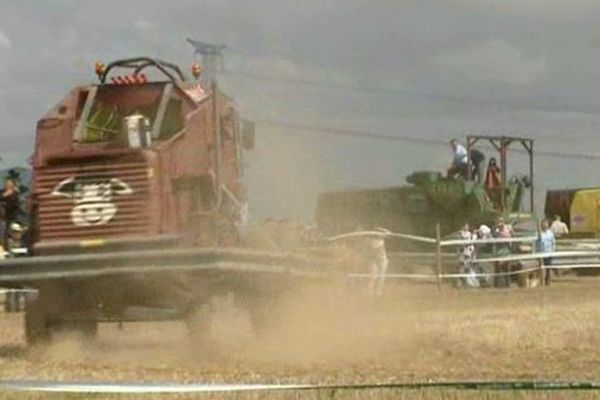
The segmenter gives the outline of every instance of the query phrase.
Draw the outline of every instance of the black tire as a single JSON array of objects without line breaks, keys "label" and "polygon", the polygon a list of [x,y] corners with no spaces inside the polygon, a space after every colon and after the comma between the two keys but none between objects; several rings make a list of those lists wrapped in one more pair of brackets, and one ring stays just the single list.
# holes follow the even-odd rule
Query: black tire
[{"label": "black tire", "polygon": [[5,294],[4,311],[7,313],[11,313],[19,311],[19,306],[18,302],[19,300],[18,295],[19,294],[13,291],[7,291]]},{"label": "black tire", "polygon": [[90,341],[95,340],[97,336],[98,332],[98,322],[96,321],[84,321],[82,322],[81,322],[77,329],[80,331],[84,339]]},{"label": "black tire", "polygon": [[25,313],[25,333],[26,341],[29,346],[34,346],[40,344],[46,343],[50,340],[49,317],[48,308],[42,299],[38,298],[34,299],[29,299],[26,304]]},{"label": "black tire", "polygon": [[49,327],[49,336],[59,333],[76,336],[79,339],[85,342],[90,342],[96,339],[98,329],[98,325],[97,321],[70,321],[68,322],[52,322]]},{"label": "black tire", "polygon": [[600,271],[599,269],[591,268],[573,268],[572,270],[574,271],[577,276],[582,276],[587,277],[592,276],[596,276],[600,275]]},{"label": "black tire", "polygon": [[275,333],[281,326],[282,314],[281,305],[279,301],[279,296],[274,296],[270,298],[263,295],[247,300],[246,305],[249,315],[249,317],[254,334],[258,338],[264,337],[265,335]]},{"label": "black tire", "polygon": [[274,325],[272,318],[270,318],[267,311],[263,308],[257,306],[253,306],[248,309],[250,322],[254,333],[256,337],[264,337],[267,333],[273,329]]},{"label": "black tire", "polygon": [[212,336],[212,311],[209,304],[198,304],[190,307],[190,309],[186,312],[184,320],[187,328],[188,336],[194,343],[204,345],[210,343]]},{"label": "black tire", "polygon": [[61,317],[72,312],[76,312],[81,313],[85,310],[90,308],[82,298],[80,302],[68,303],[64,301],[66,295],[74,291],[67,292],[69,288],[63,285],[57,283],[45,285],[39,288],[37,296],[26,296],[25,319],[25,335],[28,346],[32,346],[49,343],[54,333],[74,333],[81,337],[82,340],[90,341],[96,338],[98,326],[98,322],[94,319],[79,321],[61,321]]}]

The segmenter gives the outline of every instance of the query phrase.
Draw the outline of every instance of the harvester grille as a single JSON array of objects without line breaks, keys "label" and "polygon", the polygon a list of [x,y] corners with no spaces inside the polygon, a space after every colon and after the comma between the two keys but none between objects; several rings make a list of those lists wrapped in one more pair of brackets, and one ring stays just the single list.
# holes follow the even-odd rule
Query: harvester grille
[{"label": "harvester grille", "polygon": [[35,199],[38,206],[38,223],[39,240],[76,239],[100,238],[125,235],[144,235],[150,231],[148,205],[149,184],[148,167],[144,161],[114,163],[109,161],[95,164],[65,164],[44,167],[35,172]]}]

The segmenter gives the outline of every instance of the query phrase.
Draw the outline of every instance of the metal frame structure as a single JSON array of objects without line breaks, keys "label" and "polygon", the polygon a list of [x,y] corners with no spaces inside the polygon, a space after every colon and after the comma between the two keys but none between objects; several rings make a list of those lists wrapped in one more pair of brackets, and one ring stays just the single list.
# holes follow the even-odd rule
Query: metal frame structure
[{"label": "metal frame structure", "polygon": [[140,250],[115,252],[79,254],[37,256],[0,260],[0,282],[11,285],[20,286],[31,282],[55,279],[78,279],[102,276],[114,276],[126,274],[153,273],[221,273],[226,274],[255,273],[268,274],[272,276],[297,276],[309,278],[326,276],[326,260],[300,254],[258,251],[240,248],[206,248],[178,247],[164,250]]},{"label": "metal frame structure", "polygon": [[[507,136],[495,136],[473,135],[467,135],[467,148],[468,166],[471,162],[471,150],[475,144],[481,140],[485,140],[495,148],[499,153],[500,157],[501,179],[501,210],[503,213],[506,209],[506,191],[507,151],[510,145],[514,142],[519,142],[525,149],[529,157],[530,198],[530,212],[534,213],[534,186],[533,182],[534,178],[533,151],[534,140],[527,138]],[[468,167],[468,180],[472,180],[471,169]]]},{"label": "metal frame structure", "polygon": [[115,68],[134,69],[134,74],[138,74],[144,69],[151,66],[159,70],[173,82],[181,81],[185,83],[186,79],[185,76],[177,65],[149,57],[138,57],[134,58],[131,58],[114,61],[107,65],[104,71],[99,76],[100,83],[104,84],[105,83],[110,71]]},{"label": "metal frame structure", "polygon": [[194,47],[194,55],[200,55],[201,57],[202,67],[205,69],[200,78],[202,82],[206,85],[210,84],[211,81],[215,81],[217,78],[217,73],[223,69],[223,52],[227,46],[227,45],[209,43],[187,38],[187,42]]}]

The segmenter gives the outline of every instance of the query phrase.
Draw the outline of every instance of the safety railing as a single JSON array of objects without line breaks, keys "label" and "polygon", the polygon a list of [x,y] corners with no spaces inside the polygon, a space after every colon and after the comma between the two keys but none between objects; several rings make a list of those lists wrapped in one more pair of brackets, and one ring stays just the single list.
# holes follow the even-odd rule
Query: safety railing
[{"label": "safety railing", "polygon": [[[312,278],[326,277],[339,272],[339,268],[329,269],[331,259],[314,254],[270,252],[245,249],[179,249],[170,249],[50,256],[18,257],[0,261],[0,283],[12,287],[35,286],[34,282],[50,279],[69,279],[140,273],[158,273],[216,271],[238,273],[276,274]],[[578,248],[578,242],[559,242],[561,250],[550,253],[535,252],[533,244],[538,240],[537,236],[526,236],[503,239],[499,238],[478,240],[442,239],[438,225],[436,238],[380,230],[348,233],[330,238],[330,242],[341,241],[352,238],[372,236],[410,241],[433,247],[432,252],[394,253],[394,256],[412,260],[426,260],[430,263],[435,263],[433,273],[387,273],[380,275],[347,272],[350,277],[365,278],[436,280],[440,288],[443,280],[476,277],[499,277],[517,275],[538,271],[542,274],[551,269],[587,269],[600,268],[600,242],[582,241],[587,248]],[[463,270],[445,272],[443,267],[454,256],[458,267],[458,255],[447,250],[471,244],[475,246],[509,244],[521,244],[530,244],[532,249],[529,253],[474,257],[470,262],[475,264],[514,263],[522,264],[515,270],[498,269],[494,271],[476,270]],[[555,262],[551,265],[543,265],[546,258],[552,258]],[[568,244],[573,246],[574,250],[562,248]]]},{"label": "safety railing", "polygon": [[[342,241],[346,239],[357,238],[380,237],[388,239],[397,238],[420,243],[430,244],[436,247],[434,252],[388,252],[388,257],[430,261],[435,260],[435,273],[387,273],[380,277],[387,279],[437,280],[439,288],[445,279],[510,277],[517,275],[539,273],[541,281],[550,270],[571,269],[600,269],[600,240],[594,239],[567,239],[557,240],[557,251],[551,252],[535,252],[536,244],[540,238],[536,235],[521,236],[508,238],[492,238],[467,240],[463,239],[442,239],[439,234],[440,230],[439,224],[436,230],[438,234],[435,238],[392,232],[385,230],[351,232],[329,238],[330,242]],[[529,252],[500,255],[491,254],[480,258],[476,256],[468,260],[472,264],[494,264],[521,263],[520,268],[508,271],[484,272],[468,272],[444,273],[442,268],[444,259],[454,258],[458,268],[459,260],[459,252],[442,251],[448,248],[459,248],[472,245],[476,248],[485,245],[506,245],[529,244],[533,250]],[[349,278],[375,278],[374,274],[364,273],[350,273]],[[552,263],[547,265],[543,262],[548,259],[553,259]]]}]

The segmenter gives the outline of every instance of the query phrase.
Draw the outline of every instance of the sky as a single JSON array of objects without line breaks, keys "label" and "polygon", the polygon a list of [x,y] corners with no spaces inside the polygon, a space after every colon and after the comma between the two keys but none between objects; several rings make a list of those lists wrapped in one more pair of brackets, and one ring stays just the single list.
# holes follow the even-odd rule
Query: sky
[{"label": "sky", "polygon": [[[330,190],[401,185],[414,170],[445,170],[451,155],[448,145],[337,136],[265,123],[273,121],[444,141],[469,134],[514,135],[535,138],[537,150],[600,156],[598,129],[600,125],[600,53],[600,2],[584,0],[444,0],[310,0],[300,1],[282,0],[72,1],[0,0],[0,151],[2,167],[25,163],[32,152],[36,121],[73,86],[94,81],[93,62],[147,54],[177,63],[187,70],[193,59],[192,48],[184,41],[188,37],[226,45],[223,72],[218,76],[222,87],[235,98],[245,118],[257,121],[257,144],[246,160],[251,212],[254,218],[287,217],[311,220],[317,193]],[[538,155],[535,162],[536,205],[542,204],[546,189],[600,185],[600,178],[593,173],[600,167],[600,161]],[[519,173],[526,163],[521,154],[511,155],[511,172]]]}]

